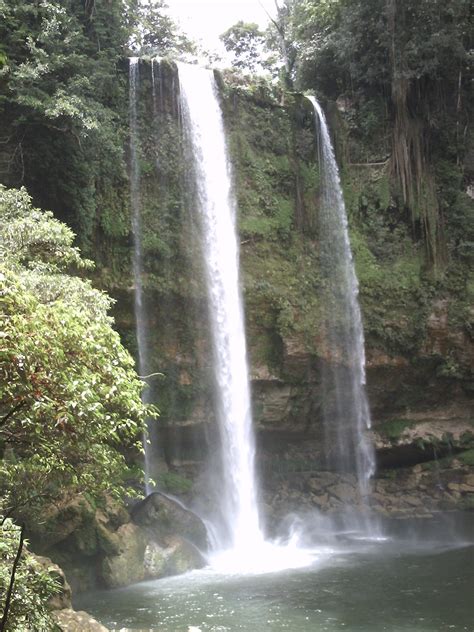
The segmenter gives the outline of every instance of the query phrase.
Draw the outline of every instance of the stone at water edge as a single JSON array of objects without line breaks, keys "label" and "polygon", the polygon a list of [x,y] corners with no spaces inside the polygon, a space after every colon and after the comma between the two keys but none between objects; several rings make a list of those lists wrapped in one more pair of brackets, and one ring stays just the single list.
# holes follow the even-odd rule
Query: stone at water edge
[{"label": "stone at water edge", "polygon": [[59,592],[48,600],[48,606],[50,610],[58,610],[71,608],[71,603],[72,593],[71,588],[62,569],[49,558],[29,553],[34,559],[49,576],[56,581],[59,586]]},{"label": "stone at water edge", "polygon": [[135,524],[129,523],[118,529],[117,534],[119,545],[119,553],[105,557],[101,566],[101,576],[103,584],[108,588],[119,588],[148,579],[156,579],[166,576],[180,574],[204,566],[205,562],[201,553],[192,543],[177,535],[170,535],[163,537],[157,542],[151,527],[141,527]]},{"label": "stone at water edge", "polygon": [[108,632],[108,629],[98,622],[86,612],[73,610],[71,606],[71,589],[61,568],[47,557],[31,554],[34,559],[50,577],[54,579],[60,585],[60,591],[48,601],[48,606],[61,632]]},{"label": "stone at water edge", "polygon": [[202,555],[196,547],[189,542],[178,536],[170,536],[167,540],[165,548],[154,542],[150,542],[145,549],[144,561],[145,575],[147,579],[157,578],[165,576],[181,574],[193,569],[202,568],[206,563]]},{"label": "stone at water edge", "polygon": [[101,624],[87,613],[82,611],[75,611],[71,609],[62,609],[64,610],[55,611],[53,615],[61,632],[109,632],[109,629]]},{"label": "stone at water edge", "polygon": [[146,576],[144,565],[144,560],[147,543],[147,538],[145,533],[139,526],[129,523],[120,527],[117,531],[118,546],[119,548],[118,554],[105,557],[102,563],[102,582],[109,588],[114,588],[123,587],[144,580]]},{"label": "stone at water edge", "polygon": [[131,512],[133,521],[142,527],[152,529],[155,537],[159,540],[166,540],[167,537],[177,535],[189,541],[202,550],[207,549],[207,531],[201,519],[191,511],[186,509],[168,497],[158,492],[153,492],[134,507]]}]

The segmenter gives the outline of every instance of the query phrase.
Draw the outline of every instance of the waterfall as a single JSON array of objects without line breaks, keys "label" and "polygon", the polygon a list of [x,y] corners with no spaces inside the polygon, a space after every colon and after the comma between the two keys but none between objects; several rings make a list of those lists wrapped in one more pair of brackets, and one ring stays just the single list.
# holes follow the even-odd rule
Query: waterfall
[{"label": "waterfall", "polygon": [[339,173],[325,117],[322,108],[314,97],[308,97],[314,108],[315,122],[318,133],[317,138],[321,179],[321,195],[319,233],[321,268],[326,281],[323,299],[326,331],[329,344],[329,365],[333,368],[327,371],[324,379],[325,395],[332,402],[325,406],[326,446],[329,465],[340,471],[355,471],[361,499],[369,493],[369,481],[375,470],[375,458],[373,446],[367,437],[367,431],[371,426],[370,412],[366,395],[365,352],[364,334],[358,296],[358,284],[350,244],[347,217]]},{"label": "waterfall", "polygon": [[184,135],[191,151],[193,178],[191,185],[202,233],[202,247],[205,266],[216,391],[216,415],[220,434],[222,457],[222,478],[220,493],[224,523],[217,532],[218,548],[247,551],[255,548],[264,541],[259,522],[255,468],[255,439],[253,434],[243,311],[239,282],[239,255],[235,224],[236,216],[235,202],[232,190],[231,171],[226,145],[223,121],[212,71],[193,66],[178,64]]},{"label": "waterfall", "polygon": [[[139,58],[134,57],[129,60],[129,115],[130,137],[129,151],[130,159],[130,192],[133,247],[132,268],[134,283],[134,308],[136,324],[136,334],[138,353],[138,371],[141,376],[148,374],[149,365],[148,350],[146,339],[146,317],[143,292],[143,265],[142,242],[142,226],[141,215],[142,205],[140,191],[140,167],[138,158],[139,144],[139,137],[137,103],[139,86]],[[151,453],[148,441],[148,431],[143,438],[145,457],[145,488],[147,495],[153,489],[150,484],[151,468]],[[147,390],[142,397],[145,402],[147,401]]]},{"label": "waterfall", "polygon": [[[258,504],[259,497],[255,463],[255,439],[252,421],[244,320],[239,274],[239,250],[236,229],[236,204],[233,192],[231,168],[226,145],[223,117],[212,71],[179,63],[179,102],[171,114],[180,120],[186,157],[187,181],[187,199],[198,228],[207,292],[208,315],[214,384],[214,410],[219,437],[219,466],[212,473],[219,511],[201,514],[213,536],[210,564],[216,569],[226,572],[266,572],[305,566],[313,562],[319,551],[303,548],[307,540],[301,529],[293,529],[280,541],[266,541],[261,526]],[[371,424],[365,389],[365,365],[362,323],[357,298],[357,283],[352,260],[344,206],[338,173],[324,117],[315,100],[314,106],[321,128],[320,140],[323,200],[321,215],[322,264],[332,270],[328,283],[334,294],[329,302],[328,323],[335,323],[328,331],[328,338],[338,355],[343,371],[334,375],[334,389],[337,394],[333,417],[339,447],[337,457],[339,469],[356,469],[362,495],[365,495],[374,464],[373,453],[363,431]],[[141,199],[140,140],[137,94],[140,90],[139,61],[133,57],[130,61],[130,189],[134,245],[133,266],[139,371],[143,375],[149,373],[153,358],[147,346],[150,338],[143,287],[142,212],[147,212],[146,198]],[[159,136],[158,115],[162,111],[161,69],[153,61],[151,67],[152,98],[148,107],[153,109],[155,142]],[[153,490],[149,479],[158,469],[156,456],[160,448],[145,443],[145,471],[147,479],[147,493]]]}]

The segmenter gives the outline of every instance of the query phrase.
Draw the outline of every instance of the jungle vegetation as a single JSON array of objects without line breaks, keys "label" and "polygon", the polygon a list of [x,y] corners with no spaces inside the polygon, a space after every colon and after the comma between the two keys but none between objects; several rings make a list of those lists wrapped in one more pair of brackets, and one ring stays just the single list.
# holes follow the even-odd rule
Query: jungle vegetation
[{"label": "jungle vegetation", "polygon": [[[47,503],[66,494],[123,495],[128,475],[123,446],[136,446],[147,412],[140,399],[142,384],[108,314],[112,299],[91,285],[92,265],[78,250],[101,266],[101,254],[117,242],[131,246],[126,147],[128,135],[128,56],[137,54],[171,56],[195,53],[196,47],[169,18],[162,0],[0,0],[0,438],[0,604],[3,609],[20,536],[18,524],[35,520]],[[222,35],[237,70],[266,72],[271,91],[315,92],[330,110],[344,182],[363,300],[367,306],[369,332],[383,336],[376,308],[393,289],[380,271],[399,257],[397,286],[410,307],[413,296],[417,306],[432,295],[454,292],[462,319],[474,290],[471,273],[474,254],[472,107],[472,8],[469,0],[280,0],[265,33],[253,24],[237,23]],[[49,615],[45,604],[56,588],[25,553],[17,569],[18,590],[2,630],[48,629]],[[295,223],[285,205],[283,234],[287,237]],[[277,249],[269,240],[269,261]]]}]

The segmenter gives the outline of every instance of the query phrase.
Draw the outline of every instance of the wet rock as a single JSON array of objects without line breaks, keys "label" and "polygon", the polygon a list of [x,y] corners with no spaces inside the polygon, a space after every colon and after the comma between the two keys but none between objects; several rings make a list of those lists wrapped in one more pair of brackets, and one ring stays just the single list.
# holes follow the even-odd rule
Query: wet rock
[{"label": "wet rock", "polygon": [[285,371],[294,377],[305,378],[307,375],[311,360],[311,356],[303,338],[296,336],[286,336],[283,341],[283,350]]},{"label": "wet rock", "polygon": [[315,478],[310,478],[307,483],[307,485],[310,491],[315,491],[313,492],[319,493],[321,492],[323,488],[319,479]]},{"label": "wet rock", "polygon": [[144,500],[132,509],[132,519],[136,524],[151,530],[158,541],[164,540],[171,535],[178,535],[191,542],[201,549],[205,549],[207,545],[207,531],[201,519],[194,513],[186,509],[170,498],[160,493],[155,492],[151,494]]},{"label": "wet rock", "polygon": [[146,576],[144,562],[147,543],[147,537],[143,529],[136,525],[130,523],[120,526],[117,532],[119,554],[105,557],[102,563],[102,580],[106,587],[111,588],[116,588],[126,586],[144,580]]},{"label": "wet rock", "polygon": [[353,503],[356,501],[356,492],[355,488],[350,485],[346,483],[339,483],[339,484],[332,486],[328,490],[329,494],[335,497],[342,502],[346,502]]},{"label": "wet rock", "polygon": [[49,558],[32,554],[32,555],[35,560],[60,587],[60,591],[49,600],[48,605],[51,610],[58,610],[71,608],[71,588],[62,569]]},{"label": "wet rock", "polygon": [[54,612],[53,615],[58,627],[61,632],[108,632],[108,628],[102,625],[87,613],[82,611],[75,611],[69,608],[60,610]]},{"label": "wet rock", "polygon": [[327,493],[323,493],[325,494],[319,495],[311,494],[311,499],[313,503],[321,509],[325,509],[328,507],[329,497]]},{"label": "wet rock", "polygon": [[181,574],[196,568],[201,568],[205,566],[206,562],[199,550],[191,543],[177,536],[168,539],[167,555],[166,574],[172,575]]},{"label": "wet rock", "polygon": [[283,384],[279,381],[269,382],[270,383],[259,384],[258,391],[258,399],[259,403],[257,419],[258,425],[268,426],[281,425],[285,423],[288,419],[291,390],[290,386]]},{"label": "wet rock", "polygon": [[403,499],[405,503],[414,507],[419,507],[423,505],[423,503],[421,499],[415,496],[405,496]]},{"label": "wet rock", "polygon": [[144,554],[144,562],[145,576],[148,578],[158,578],[165,575],[167,558],[167,549],[154,542],[150,542],[146,547]]},{"label": "wet rock", "polygon": [[165,547],[153,541],[147,545],[144,556],[144,566],[146,579],[156,579],[164,576],[171,575],[181,574],[188,571],[205,566],[206,562],[199,550],[189,542],[177,536],[169,538]]}]

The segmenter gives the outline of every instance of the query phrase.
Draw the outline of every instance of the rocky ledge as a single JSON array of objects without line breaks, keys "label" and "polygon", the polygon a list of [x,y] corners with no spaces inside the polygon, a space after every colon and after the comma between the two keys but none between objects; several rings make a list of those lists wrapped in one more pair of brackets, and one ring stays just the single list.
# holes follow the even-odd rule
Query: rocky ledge
[{"label": "rocky ledge", "polygon": [[206,564],[201,551],[206,548],[206,529],[196,516],[173,500],[161,494],[155,493],[134,506],[130,512],[110,498],[106,498],[102,507],[95,507],[90,500],[81,495],[64,501],[51,509],[38,530],[29,534],[33,550],[49,557],[63,569],[74,592],[78,593],[96,588],[117,588],[148,579],[156,579],[164,576],[182,573]]}]

